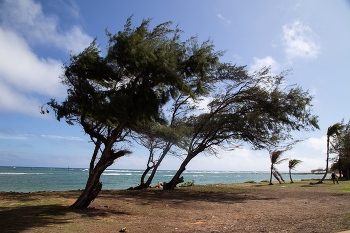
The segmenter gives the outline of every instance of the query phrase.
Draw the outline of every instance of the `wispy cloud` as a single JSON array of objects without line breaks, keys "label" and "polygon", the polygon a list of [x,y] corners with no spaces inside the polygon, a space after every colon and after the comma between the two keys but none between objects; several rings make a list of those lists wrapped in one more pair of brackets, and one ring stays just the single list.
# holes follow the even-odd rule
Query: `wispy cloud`
[{"label": "wispy cloud", "polygon": [[229,26],[231,24],[231,20],[229,20],[224,17],[220,14],[217,14],[217,17],[220,19],[224,26]]},{"label": "wispy cloud", "polygon": [[[73,25],[69,30],[65,31],[59,30],[59,20],[58,16],[45,14],[40,3],[36,3],[32,0],[8,0],[3,3],[2,9],[0,12],[2,23],[2,27],[10,28],[15,31],[20,32],[30,43],[43,44],[47,44],[62,49],[64,52],[73,51],[73,53],[77,53],[81,51],[92,42],[93,38],[84,33],[79,25]],[[76,18],[79,12],[75,4],[71,12]]]},{"label": "wispy cloud", "polygon": [[75,141],[84,141],[82,138],[78,137],[69,136],[53,135],[45,135],[35,134],[31,133],[17,132],[11,129],[6,129],[0,128],[0,139],[17,140],[26,140],[32,138],[43,138],[55,140]]},{"label": "wispy cloud", "polygon": [[282,26],[283,31],[283,35],[282,37],[283,43],[285,47],[285,51],[287,56],[290,61],[294,59],[302,58],[303,59],[316,59],[320,52],[320,46],[316,39],[317,37],[310,27],[305,25],[300,21],[298,20],[293,23]]},{"label": "wispy cloud", "polygon": [[40,137],[52,139],[66,140],[73,141],[82,141],[84,140],[78,137],[64,136],[48,135],[40,135]]},{"label": "wispy cloud", "polygon": [[250,71],[250,73],[254,73],[254,72],[259,70],[264,67],[271,67],[271,74],[274,75],[277,70],[278,70],[280,66],[278,62],[274,60],[275,59],[270,56],[266,56],[265,58],[260,58],[254,57],[254,63],[250,65],[249,73]]},{"label": "wispy cloud", "polygon": [[26,140],[27,138],[28,137],[18,136],[4,136],[0,135],[0,139],[4,139],[15,140]]}]

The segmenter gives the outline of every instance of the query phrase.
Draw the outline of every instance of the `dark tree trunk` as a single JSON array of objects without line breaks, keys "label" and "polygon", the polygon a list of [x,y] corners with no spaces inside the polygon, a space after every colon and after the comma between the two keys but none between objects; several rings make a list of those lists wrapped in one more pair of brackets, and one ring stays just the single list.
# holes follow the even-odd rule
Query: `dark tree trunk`
[{"label": "dark tree trunk", "polygon": [[342,168],[341,163],[341,159],[339,154],[338,166],[339,176],[339,178],[342,178],[342,171],[341,166]]},{"label": "dark tree trunk", "polygon": [[100,181],[100,177],[106,168],[113,164],[114,160],[125,155],[126,154],[131,152],[124,150],[119,151],[115,153],[111,148],[113,144],[110,144],[111,146],[104,149],[98,163],[94,167],[94,165],[101,142],[98,141],[96,144],[95,150],[90,163],[89,177],[85,188],[83,192],[76,201],[70,208],[79,209],[87,208],[90,204],[98,195],[102,188],[102,184]]},{"label": "dark tree trunk", "polygon": [[87,208],[94,199],[95,199],[102,188],[102,184],[99,180],[101,175],[105,169],[100,168],[100,169],[95,170],[91,176],[90,174],[85,188],[83,192],[79,197],[75,203],[70,208],[79,209]]},{"label": "dark tree trunk", "polygon": [[273,185],[272,180],[273,168],[271,165],[270,179],[269,185]]},{"label": "dark tree trunk", "polygon": [[[141,178],[141,182],[139,186],[134,188],[137,189],[146,189],[149,187],[150,187],[152,181],[159,166],[166,155],[170,149],[172,145],[171,143],[168,143],[164,149],[162,154],[155,165],[151,167],[149,165],[148,167],[143,174]],[[151,174],[148,178],[146,182],[144,182],[146,176],[151,169],[153,169]]]},{"label": "dark tree trunk", "polygon": [[182,163],[180,167],[169,183],[165,183],[164,181],[163,188],[165,190],[173,190],[176,186],[178,184],[184,182],[183,177],[180,178],[180,176],[186,169],[187,164],[189,163],[194,156],[192,155],[188,155],[184,161]]},{"label": "dark tree trunk", "polygon": [[324,175],[321,179],[321,180],[316,183],[317,184],[323,183],[323,181],[326,177],[328,172],[328,168],[329,154],[329,136],[327,136],[327,155],[326,166],[326,170]]},{"label": "dark tree trunk", "polygon": [[291,169],[289,169],[289,172],[291,183],[294,183],[292,179],[291,173]]},{"label": "dark tree trunk", "polygon": [[162,155],[161,156],[158,160],[152,171],[152,172],[145,185],[147,186],[145,187],[149,187],[150,186],[152,181],[159,166],[166,155],[169,151],[172,145],[169,143],[163,151]]}]

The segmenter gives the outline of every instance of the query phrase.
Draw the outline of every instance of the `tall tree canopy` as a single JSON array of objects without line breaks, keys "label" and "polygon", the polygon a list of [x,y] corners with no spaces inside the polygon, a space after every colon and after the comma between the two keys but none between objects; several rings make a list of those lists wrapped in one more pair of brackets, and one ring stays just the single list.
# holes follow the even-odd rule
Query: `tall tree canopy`
[{"label": "tall tree canopy", "polygon": [[345,125],[343,121],[340,123],[344,126],[339,130],[338,134],[331,138],[330,142],[331,146],[330,149],[330,153],[337,153],[337,157],[335,158],[335,162],[331,165],[331,170],[338,170],[339,172],[340,178],[343,172],[344,178],[350,179],[350,121],[346,124]]},{"label": "tall tree canopy", "polygon": [[208,112],[195,116],[190,117],[188,121],[188,126],[191,130],[188,139],[187,155],[176,174],[170,182],[166,184],[166,189],[173,189],[179,180],[180,176],[190,161],[201,152],[215,153],[216,148],[225,144],[239,144],[245,142],[251,145],[253,149],[271,148],[276,146],[286,140],[292,139],[291,131],[312,130],[319,127],[317,117],[311,114],[312,98],[307,91],[303,91],[300,87],[293,85],[286,85],[285,78],[285,73],[274,76],[269,76],[269,68],[264,68],[252,75],[249,75],[245,67],[226,64],[221,64],[216,73],[216,85],[218,88],[211,101],[208,105]]},{"label": "tall tree canopy", "polygon": [[54,111],[58,120],[64,118],[68,124],[80,124],[96,145],[90,162],[89,177],[84,191],[72,207],[77,208],[86,208],[94,199],[102,188],[102,184],[99,179],[103,171],[114,162],[114,160],[131,152],[122,148],[123,142],[131,131],[137,132],[152,124],[162,124],[166,122],[162,108],[171,98],[175,98],[179,93],[194,97],[205,92],[209,82],[213,79],[220,52],[214,52],[214,47],[209,40],[199,46],[195,37],[183,42],[179,40],[181,31],[177,28],[171,29],[171,21],[156,26],[153,30],[149,29],[150,20],[144,20],[139,27],[132,27],[131,16],[127,21],[123,30],[114,35],[108,32],[109,42],[107,49],[107,55],[103,58],[95,40],[80,54],[72,56],[69,63],[64,66],[64,74],[61,79],[68,89],[66,98],[61,104],[53,99],[47,103]]},{"label": "tall tree canopy", "polygon": [[341,123],[335,123],[335,124],[329,127],[328,126],[327,135],[327,151],[326,166],[325,173],[321,180],[316,183],[323,183],[323,181],[325,178],[328,172],[329,159],[330,147],[330,141],[332,137],[340,135],[340,131],[342,130],[343,126]]}]

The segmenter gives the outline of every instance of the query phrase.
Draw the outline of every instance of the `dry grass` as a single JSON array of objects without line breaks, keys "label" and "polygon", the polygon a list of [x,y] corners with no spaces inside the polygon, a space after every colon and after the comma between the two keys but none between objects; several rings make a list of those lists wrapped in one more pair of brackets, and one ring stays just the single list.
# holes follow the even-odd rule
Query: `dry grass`
[{"label": "dry grass", "polygon": [[348,202],[350,197],[350,181],[341,181],[339,185],[334,185],[328,179],[324,184],[316,185],[310,185],[308,181],[270,185],[263,183],[200,185],[177,189],[173,191],[165,191],[153,189],[142,191],[134,191],[116,190],[102,191],[96,200],[86,210],[73,210],[67,207],[74,203],[80,192],[76,191],[62,192],[12,193],[0,193],[0,232],[116,232],[125,227],[131,232],[337,232],[348,229],[350,225],[350,211]]}]

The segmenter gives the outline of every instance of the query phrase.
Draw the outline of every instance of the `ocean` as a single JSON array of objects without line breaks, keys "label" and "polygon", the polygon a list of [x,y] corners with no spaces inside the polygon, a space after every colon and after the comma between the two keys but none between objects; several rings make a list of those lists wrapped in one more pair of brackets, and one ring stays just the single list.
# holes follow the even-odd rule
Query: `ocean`
[{"label": "ocean", "polygon": [[[84,189],[88,176],[88,169],[76,168],[54,168],[22,167],[0,167],[0,191],[9,192],[25,192],[48,191],[63,191]],[[259,182],[263,180],[269,180],[270,176],[270,172],[252,172],[246,171],[238,172],[234,171],[230,172],[226,171],[186,171],[182,174],[185,182],[190,181],[194,181],[194,185],[217,184],[243,183],[247,181],[252,181]],[[107,169],[102,175],[100,179],[103,185],[103,190],[125,189],[136,186],[140,183],[140,179],[143,172],[142,170],[131,170]],[[176,171],[164,170],[158,170],[153,180],[152,185],[160,182],[169,181]],[[292,173],[292,177],[295,181],[303,179],[320,179],[323,174]],[[289,174],[282,174],[285,181],[289,181]]]}]

